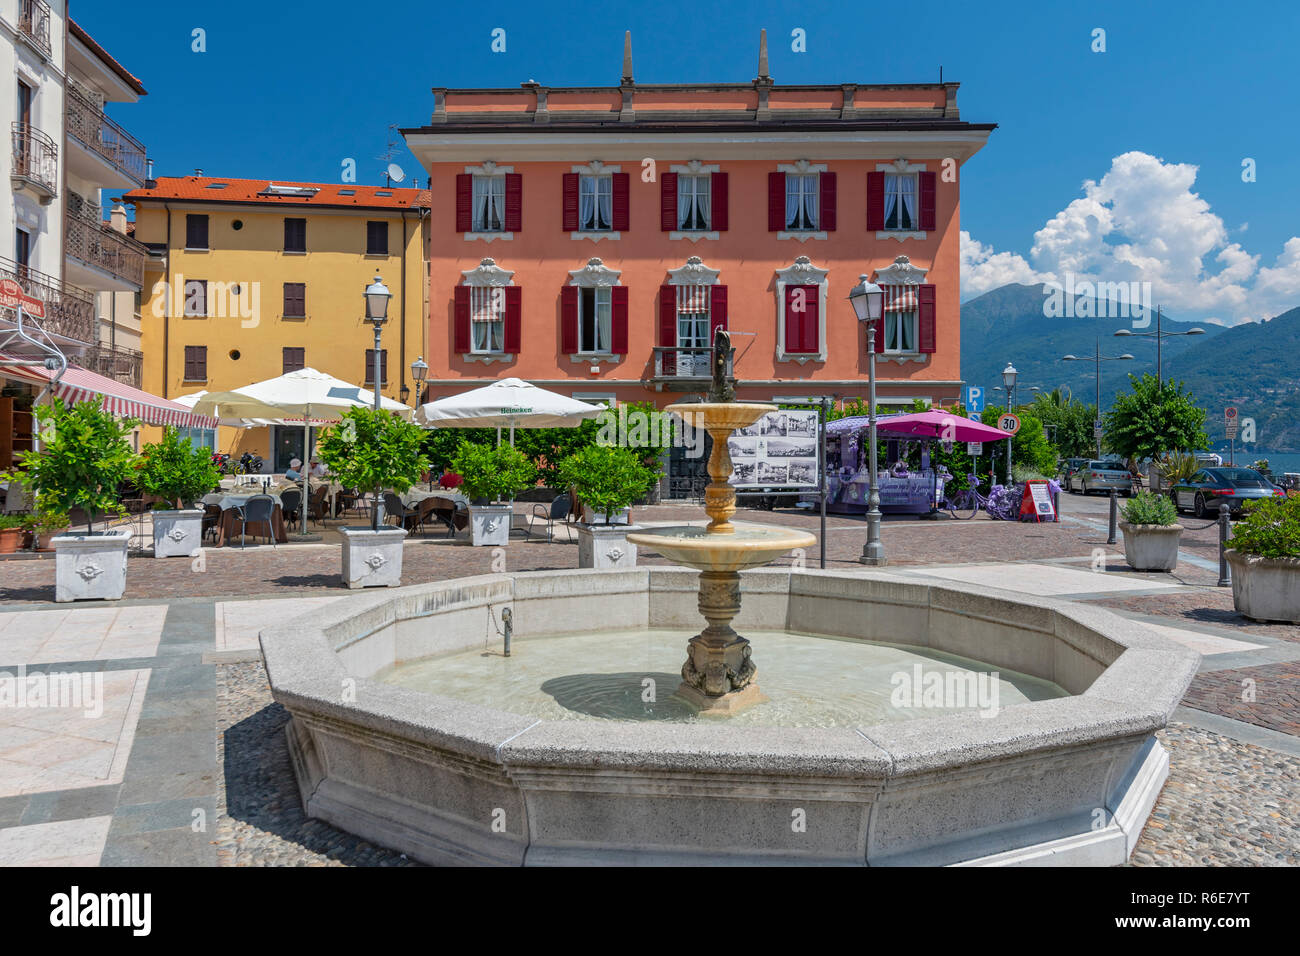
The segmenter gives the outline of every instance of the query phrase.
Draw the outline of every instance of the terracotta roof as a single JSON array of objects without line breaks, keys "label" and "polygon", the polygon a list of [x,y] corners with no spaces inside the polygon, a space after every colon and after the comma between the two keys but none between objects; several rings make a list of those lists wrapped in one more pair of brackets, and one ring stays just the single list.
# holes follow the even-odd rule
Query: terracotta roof
[{"label": "terracotta roof", "polygon": [[[284,206],[345,208],[349,207],[402,209],[432,205],[429,191],[419,189],[332,183],[308,183],[279,180],[244,179],[188,176],[184,177],[159,177],[153,187],[132,190],[123,197],[125,201],[168,200]],[[271,185],[279,187],[316,189],[311,195],[284,195],[266,194]]]},{"label": "terracotta roof", "polygon": [[99,44],[75,21],[69,19],[69,33],[84,44],[114,72],[120,77],[139,95],[147,95],[147,91],[143,88],[141,81],[131,73]]}]

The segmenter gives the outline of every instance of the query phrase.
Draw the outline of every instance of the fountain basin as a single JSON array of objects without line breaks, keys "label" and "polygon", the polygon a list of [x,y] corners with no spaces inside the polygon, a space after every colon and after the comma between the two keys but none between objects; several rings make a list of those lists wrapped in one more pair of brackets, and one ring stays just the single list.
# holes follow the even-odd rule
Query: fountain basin
[{"label": "fountain basin", "polygon": [[688,567],[711,572],[734,572],[764,566],[779,556],[795,549],[807,549],[816,544],[816,537],[808,532],[775,526],[736,522],[734,533],[725,535],[707,533],[705,526],[686,525],[645,529],[628,535],[628,541],[660,553],[667,559]]},{"label": "fountain basin", "polygon": [[849,640],[903,643],[965,657],[1056,684],[1071,696],[1011,704],[990,718],[971,712],[847,727],[742,726],[726,718],[688,723],[637,723],[618,720],[549,720],[381,682],[376,675],[400,663],[471,648],[498,655],[501,610],[510,606],[519,642],[573,632],[679,627],[683,643],[698,626],[696,571],[655,567],[594,573],[588,570],[494,575],[403,588],[340,602],[261,633],[272,694],[293,716],[286,733],[306,813],[429,863],[558,864],[1115,864],[1130,854],[1168,771],[1168,757],[1156,738],[1194,675],[1200,656],[1136,623],[1097,608],[887,572],[751,571],[742,574],[744,602],[735,624],[754,631],[782,628]]}]

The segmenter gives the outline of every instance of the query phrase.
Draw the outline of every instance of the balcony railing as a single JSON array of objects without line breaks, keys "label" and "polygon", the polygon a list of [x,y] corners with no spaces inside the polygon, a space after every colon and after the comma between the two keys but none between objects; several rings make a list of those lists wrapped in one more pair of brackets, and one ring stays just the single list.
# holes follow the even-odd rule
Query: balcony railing
[{"label": "balcony railing", "polygon": [[[653,348],[654,360],[653,379],[656,383],[670,385],[676,384],[684,389],[695,390],[711,379],[712,347],[671,347],[659,346]],[[733,357],[729,356],[727,362],[727,379],[733,379]]]},{"label": "balcony railing", "polygon": [[144,184],[146,170],[146,151],[144,146],[104,113],[101,106],[80,84],[69,83],[66,90],[66,133],[103,158],[139,186]]},{"label": "balcony railing", "polygon": [[21,0],[18,24],[19,34],[43,54],[48,57],[52,50],[50,39],[50,24],[51,12],[48,4],[40,0]]},{"label": "balcony railing", "polygon": [[12,178],[32,184],[50,200],[58,194],[58,147],[50,136],[28,123],[14,121],[11,128],[13,157]]},{"label": "balcony railing", "polygon": [[97,344],[86,350],[82,355],[72,357],[75,363],[93,372],[137,388],[141,387],[143,358],[141,351],[101,344]]},{"label": "balcony railing", "polygon": [[0,257],[0,278],[10,278],[16,280],[27,294],[41,300],[45,308],[45,318],[39,322],[41,327],[48,333],[87,343],[96,342],[96,316],[93,296],[89,292],[11,260]]},{"label": "balcony railing", "polygon": [[71,194],[65,219],[65,246],[67,256],[103,270],[136,287],[143,287],[147,249],[143,245],[108,227],[98,216],[100,206],[83,200],[79,203],[71,200],[75,194]]}]

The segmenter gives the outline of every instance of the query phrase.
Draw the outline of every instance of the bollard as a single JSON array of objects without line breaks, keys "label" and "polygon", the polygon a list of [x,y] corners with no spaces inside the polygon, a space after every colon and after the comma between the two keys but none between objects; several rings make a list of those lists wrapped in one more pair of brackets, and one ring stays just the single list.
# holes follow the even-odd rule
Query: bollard
[{"label": "bollard", "polygon": [[1109,523],[1107,544],[1113,544],[1117,543],[1118,503],[1118,497],[1116,489],[1111,489],[1110,494]]},{"label": "bollard", "polygon": [[512,612],[511,608],[507,607],[501,611],[501,616],[504,629],[503,636],[503,648],[505,657],[511,657],[512,621]]},{"label": "bollard", "polygon": [[1229,505],[1225,502],[1221,502],[1219,510],[1219,579],[1216,586],[1226,587],[1231,585],[1231,572],[1226,557],[1226,551],[1230,533],[1229,514]]}]

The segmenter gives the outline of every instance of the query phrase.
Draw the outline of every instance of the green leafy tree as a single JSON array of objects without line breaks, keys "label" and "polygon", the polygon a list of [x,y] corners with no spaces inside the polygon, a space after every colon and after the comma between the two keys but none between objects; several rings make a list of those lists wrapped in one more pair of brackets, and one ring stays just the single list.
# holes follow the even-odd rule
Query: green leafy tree
[{"label": "green leafy tree", "polygon": [[[419,480],[428,468],[428,460],[422,452],[423,429],[387,411],[354,406],[345,411],[339,424],[324,431],[317,444],[317,453],[337,481],[342,485],[375,495],[388,489],[402,494]],[[379,514],[376,508],[372,518],[372,529],[378,530]]]},{"label": "green leafy tree", "polygon": [[1110,450],[1127,459],[1138,461],[1146,459],[1156,460],[1167,450],[1197,451],[1206,448],[1209,442],[1205,429],[1206,414],[1180,382],[1158,382],[1154,375],[1146,374],[1139,378],[1130,374],[1131,392],[1120,394],[1103,419],[1105,441]]},{"label": "green leafy tree", "polygon": [[647,466],[636,451],[629,448],[599,445],[591,445],[560,461],[558,469],[561,480],[574,489],[580,501],[595,511],[604,514],[607,523],[612,520],[613,514],[645,496],[651,487],[662,475],[658,470]]},{"label": "green leafy tree", "polygon": [[95,514],[125,515],[118,493],[119,486],[135,478],[138,459],[129,442],[129,437],[137,422],[132,419],[119,419],[103,409],[101,399],[68,404],[56,396],[50,406],[38,405],[33,408],[40,431],[40,450],[20,453],[22,469],[0,476],[20,483],[39,500],[42,511],[48,515],[68,514],[78,507],[85,513],[88,533],[92,533]]},{"label": "green leafy tree", "polygon": [[1036,394],[1033,404],[1027,407],[1027,412],[1040,421],[1050,436],[1049,440],[1061,458],[1092,457],[1096,450],[1096,440],[1093,433],[1093,423],[1096,419],[1096,405],[1075,401],[1066,393],[1057,388],[1054,392]]},{"label": "green leafy tree", "polygon": [[464,478],[462,489],[472,502],[504,500],[533,485],[537,479],[537,469],[521,449],[507,445],[496,446],[467,442],[462,443],[450,464],[452,469]]},{"label": "green leafy tree", "polygon": [[143,464],[138,477],[139,486],[145,491],[163,498],[170,507],[192,507],[194,502],[219,484],[220,472],[212,462],[210,453],[206,448],[194,446],[189,438],[181,439],[176,428],[167,427],[161,442],[147,445],[142,453]]},{"label": "green leafy tree", "polygon": [[[1041,421],[1029,412],[1023,410],[1017,414],[1021,423],[1020,429],[1012,440],[1012,460],[1013,470],[1018,466],[1031,472],[1044,475],[1052,475],[1056,470],[1057,454],[1055,448],[1046,440]],[[1001,440],[984,443],[984,451],[980,459],[980,474],[994,473],[1000,481],[1007,482],[1005,446]],[[1002,406],[986,406],[981,415],[981,423],[995,427],[1005,410]]]}]

